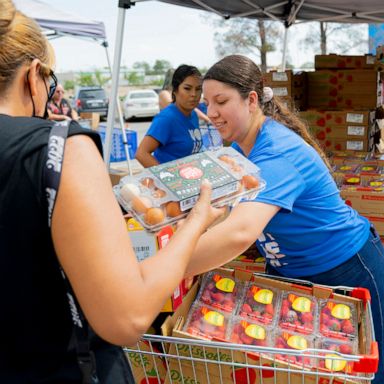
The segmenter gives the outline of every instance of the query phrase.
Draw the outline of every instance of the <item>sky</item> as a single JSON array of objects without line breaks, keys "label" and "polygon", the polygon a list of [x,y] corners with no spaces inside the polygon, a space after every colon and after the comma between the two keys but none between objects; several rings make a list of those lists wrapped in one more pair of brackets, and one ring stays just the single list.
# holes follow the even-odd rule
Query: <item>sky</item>
[{"label": "sky", "polygon": [[[156,1],[139,2],[125,13],[125,27],[123,37],[123,47],[121,64],[130,68],[135,61],[146,61],[152,65],[157,59],[168,60],[174,68],[183,63],[194,65],[200,68],[209,67],[217,61],[213,37],[214,31],[213,27],[206,22],[203,17],[207,12],[171,5]],[[57,61],[56,72],[91,70],[108,66],[104,48],[97,43],[69,37],[50,40],[55,49]],[[118,0],[40,0],[58,9],[91,19],[104,22],[109,44],[109,55],[112,64],[113,59],[118,13]],[[300,29],[309,27],[293,26],[289,34],[288,52],[290,61],[298,67],[307,61],[313,61],[313,53],[308,52],[304,55],[303,50],[299,48],[294,37],[301,35]],[[282,57],[281,46],[276,52],[268,56],[268,65],[280,65]]]}]

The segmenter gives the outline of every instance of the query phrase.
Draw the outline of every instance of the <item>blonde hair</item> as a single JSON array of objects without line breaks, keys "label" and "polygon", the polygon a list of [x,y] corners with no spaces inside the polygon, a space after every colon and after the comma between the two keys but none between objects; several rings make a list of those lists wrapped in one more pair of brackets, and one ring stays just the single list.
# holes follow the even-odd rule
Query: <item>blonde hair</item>
[{"label": "blonde hair", "polygon": [[41,61],[41,73],[44,77],[48,77],[55,60],[53,49],[45,36],[44,36],[36,22],[17,10],[11,0],[0,0],[0,93],[4,92],[12,82],[17,72],[22,65],[27,64],[36,58]]}]

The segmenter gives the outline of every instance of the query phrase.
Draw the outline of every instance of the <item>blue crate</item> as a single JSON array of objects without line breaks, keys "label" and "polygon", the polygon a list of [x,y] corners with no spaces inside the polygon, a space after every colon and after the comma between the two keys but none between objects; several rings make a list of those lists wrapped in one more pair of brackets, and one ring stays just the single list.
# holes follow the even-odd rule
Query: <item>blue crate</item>
[{"label": "blue crate", "polygon": [[210,150],[222,147],[223,144],[222,139],[219,133],[215,128],[210,125],[200,125],[200,130],[202,138],[203,146],[206,150]]},{"label": "blue crate", "polygon": [[[126,160],[126,158],[123,141],[123,135],[120,128],[113,128],[112,139],[110,159],[110,162],[118,162]],[[130,159],[134,159],[137,149],[137,132],[130,130],[126,130],[127,141],[128,145],[128,150]],[[106,125],[99,125],[99,132],[103,145],[105,145],[106,129]]]}]

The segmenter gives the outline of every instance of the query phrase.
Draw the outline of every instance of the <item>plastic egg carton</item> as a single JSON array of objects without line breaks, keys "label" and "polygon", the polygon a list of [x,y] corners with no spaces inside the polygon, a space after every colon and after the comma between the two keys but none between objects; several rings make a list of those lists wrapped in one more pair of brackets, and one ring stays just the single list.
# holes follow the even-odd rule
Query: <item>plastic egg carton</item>
[{"label": "plastic egg carton", "polygon": [[146,230],[154,232],[185,217],[190,209],[194,206],[199,197],[201,181],[206,178],[212,184],[212,204],[216,206],[235,205],[242,199],[253,200],[265,186],[265,182],[261,179],[259,168],[231,147],[227,147],[214,151],[208,151],[196,154],[145,169],[142,173],[132,176],[127,176],[121,179],[119,184],[114,187],[114,192],[119,202],[125,210],[133,215]]}]

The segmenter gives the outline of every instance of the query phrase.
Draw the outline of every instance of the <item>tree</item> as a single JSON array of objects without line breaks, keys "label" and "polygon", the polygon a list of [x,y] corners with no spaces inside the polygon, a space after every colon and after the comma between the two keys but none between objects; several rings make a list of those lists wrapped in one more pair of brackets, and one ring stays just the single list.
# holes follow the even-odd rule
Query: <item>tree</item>
[{"label": "tree", "polygon": [[139,62],[135,62],[133,65],[133,69],[138,70],[140,70],[144,72],[144,74],[149,74],[151,70],[151,66],[147,62],[143,61]]},{"label": "tree", "polygon": [[325,22],[318,22],[318,28],[309,28],[307,33],[301,41],[301,45],[305,47],[315,47],[314,51],[323,55],[330,53],[344,54],[349,53],[352,49],[357,50],[361,49],[362,53],[367,50],[367,39],[366,26],[359,24],[329,23]]},{"label": "tree", "polygon": [[103,76],[102,72],[100,70],[96,69],[94,74],[95,76],[96,83],[101,87],[102,87],[112,78],[109,76]]},{"label": "tree", "polygon": [[75,82],[72,80],[65,80],[64,85],[64,89],[67,90],[73,90],[75,86]]},{"label": "tree", "polygon": [[92,86],[96,85],[96,84],[91,73],[88,73],[80,72],[79,78],[77,82],[80,86]]},{"label": "tree", "polygon": [[143,81],[143,76],[139,76],[137,72],[134,71],[129,73],[124,76],[128,81],[129,84],[133,85],[137,85],[142,83]]},{"label": "tree", "polygon": [[267,54],[276,50],[276,45],[281,42],[283,28],[280,22],[268,21],[244,18],[235,18],[227,20],[213,16],[204,16],[206,21],[215,27],[214,39],[216,52],[220,58],[229,54],[239,53],[256,55],[260,60],[261,71],[266,72],[267,68]]},{"label": "tree", "polygon": [[170,62],[166,60],[156,60],[153,66],[153,74],[165,74],[169,68],[170,69],[172,67]]}]

